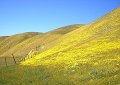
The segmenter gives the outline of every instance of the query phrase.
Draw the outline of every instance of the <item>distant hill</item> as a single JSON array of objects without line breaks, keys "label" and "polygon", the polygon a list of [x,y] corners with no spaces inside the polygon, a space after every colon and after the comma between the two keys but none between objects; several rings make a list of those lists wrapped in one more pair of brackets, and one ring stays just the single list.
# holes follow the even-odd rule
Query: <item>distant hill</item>
[{"label": "distant hill", "polygon": [[76,25],[71,25],[63,27],[61,27],[57,29],[47,32],[46,34],[65,34],[77,29],[84,25],[85,24],[74,24]]},{"label": "distant hill", "polygon": [[[47,47],[46,49],[46,45],[58,39],[65,34],[67,34],[69,32],[79,28],[80,27],[84,25],[72,25],[70,26],[62,27],[51,31],[46,33],[25,33],[12,36],[8,37],[7,39],[3,41],[3,45],[1,42],[1,46],[5,46],[0,48],[2,52],[1,53],[2,55],[0,56],[5,57],[12,57],[11,53],[12,55],[13,53],[15,57],[21,57],[21,58],[27,55],[30,51],[35,49],[38,48],[38,49],[42,46],[44,46],[44,50],[43,49],[41,50],[40,48],[40,52],[46,50],[49,48]],[[11,43],[8,44],[8,40],[10,42],[11,40]],[[7,43],[4,43],[5,42]],[[9,47],[11,48],[8,48]]]},{"label": "distant hill", "polygon": [[0,46],[0,55],[2,55],[2,54],[10,49],[23,41],[34,36],[40,34],[38,33],[31,32],[29,33],[24,33],[11,36],[7,37],[3,40],[1,41]]},{"label": "distant hill", "polygon": [[6,38],[9,36],[0,36],[0,43]]}]

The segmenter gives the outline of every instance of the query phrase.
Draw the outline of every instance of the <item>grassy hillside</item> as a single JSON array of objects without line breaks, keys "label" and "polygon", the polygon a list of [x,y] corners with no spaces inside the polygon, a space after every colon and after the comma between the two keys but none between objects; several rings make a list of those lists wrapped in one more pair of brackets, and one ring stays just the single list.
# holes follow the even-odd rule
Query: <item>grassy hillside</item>
[{"label": "grassy hillside", "polygon": [[65,34],[77,29],[82,26],[84,25],[82,24],[74,24],[76,25],[72,25],[58,28],[58,29],[53,30],[46,33],[46,34],[50,35],[48,34]]},{"label": "grassy hillside", "polygon": [[18,65],[0,69],[1,76],[0,80],[1,84],[5,84],[16,85],[16,84],[21,85],[119,85],[120,83],[120,8],[116,8],[118,9],[114,10],[108,14],[89,24],[81,27],[78,29],[66,34],[56,41],[57,42],[61,41],[58,43],[53,47],[40,54],[35,56],[35,57],[22,62],[20,63],[22,64]]},{"label": "grassy hillside", "polygon": [[21,42],[36,35],[38,35],[38,33],[33,33],[35,32],[31,33],[33,32],[29,33],[26,33],[14,35],[6,38],[0,43],[0,55],[1,55],[8,50]]},{"label": "grassy hillside", "polygon": [[6,38],[9,36],[0,36],[0,43]]},{"label": "grassy hillside", "polygon": [[[20,60],[28,54],[32,52],[31,51],[36,51],[34,52],[33,53],[37,52],[36,53],[40,53],[46,50],[51,48],[52,47],[56,45],[54,44],[55,45],[50,45],[52,41],[53,42],[55,41],[65,34],[67,34],[69,32],[79,28],[80,27],[84,25],[72,25],[70,26],[62,27],[51,31],[46,33],[39,34],[28,39],[26,39],[23,41],[12,47],[1,55],[3,57],[12,57],[11,53],[12,55],[13,53],[14,57],[18,57],[15,59],[18,61]],[[9,45],[11,45],[10,43]],[[36,50],[37,48],[37,51]]]}]

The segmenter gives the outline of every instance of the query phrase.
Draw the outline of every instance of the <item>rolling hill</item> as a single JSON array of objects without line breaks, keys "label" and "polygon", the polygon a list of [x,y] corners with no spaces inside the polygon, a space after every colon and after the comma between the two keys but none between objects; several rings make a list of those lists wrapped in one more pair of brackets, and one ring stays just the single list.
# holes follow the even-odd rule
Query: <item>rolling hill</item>
[{"label": "rolling hill", "polygon": [[6,38],[2,40],[0,44],[0,55],[1,55],[8,50],[18,44],[27,39],[32,37],[36,35],[38,35],[38,33],[34,33],[33,32],[29,33],[24,33],[11,36],[7,37],[4,37]]},{"label": "rolling hill", "polygon": [[6,38],[9,36],[1,36],[0,39],[0,43]]},{"label": "rolling hill", "polygon": [[[0,79],[1,84],[7,84],[14,85],[18,84],[23,85],[119,85],[120,83],[120,8],[118,8],[102,17],[97,20],[79,28],[66,34],[50,44],[51,48],[48,49],[41,53],[36,55],[36,56],[25,61],[22,61],[20,64],[6,68],[1,68],[0,71],[1,78]],[[51,46],[54,45],[56,46]]]},{"label": "rolling hill", "polygon": [[[46,50],[51,48],[51,47],[55,46],[55,44],[51,46],[50,45],[51,42],[55,41],[65,34],[67,34],[69,32],[79,28],[80,27],[84,25],[77,24],[75,25],[73,25],[59,28],[46,33],[33,33],[36,35],[32,36],[28,37],[30,38],[24,38],[30,35],[30,33],[25,34],[27,33],[12,36],[8,37],[5,41],[4,39],[3,44],[1,42],[1,46],[4,46],[0,48],[2,52],[1,57],[3,58],[4,57],[12,57],[12,53],[14,56],[15,58],[16,56],[16,60],[19,61],[22,59],[32,51],[37,50],[35,49],[39,50],[38,52],[40,53]],[[25,39],[22,42],[21,38]],[[7,43],[9,41],[10,42],[11,39],[11,43],[10,43]],[[12,48],[7,48],[10,46]],[[3,51],[5,50],[2,49],[6,49],[8,50]],[[5,44],[4,42],[6,42]],[[15,44],[16,42],[16,46]],[[15,38],[12,38],[13,37]],[[4,51],[4,54],[3,52]]]}]

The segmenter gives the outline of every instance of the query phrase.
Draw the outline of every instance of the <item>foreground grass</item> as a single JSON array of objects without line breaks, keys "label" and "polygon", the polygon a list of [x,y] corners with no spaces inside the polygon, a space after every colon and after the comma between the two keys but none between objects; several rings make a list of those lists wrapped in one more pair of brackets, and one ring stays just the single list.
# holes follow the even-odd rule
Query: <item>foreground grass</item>
[{"label": "foreground grass", "polygon": [[120,80],[120,61],[115,60],[110,59],[112,60],[106,60],[102,62],[99,62],[102,64],[94,63],[88,63],[90,62],[85,63],[81,62],[82,60],[78,62],[74,63],[72,63],[68,65],[64,62],[65,63],[59,63],[48,65],[29,66],[20,66],[22,65],[11,66],[7,68],[1,68],[0,71],[1,76],[0,77],[0,85],[118,85],[120,84],[119,78]]}]

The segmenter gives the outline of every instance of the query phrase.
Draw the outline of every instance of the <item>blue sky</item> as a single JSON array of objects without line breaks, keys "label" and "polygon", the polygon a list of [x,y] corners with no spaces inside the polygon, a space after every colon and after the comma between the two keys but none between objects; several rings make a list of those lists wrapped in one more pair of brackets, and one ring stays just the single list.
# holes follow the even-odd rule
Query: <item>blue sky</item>
[{"label": "blue sky", "polygon": [[56,28],[73,24],[86,24],[91,22],[102,16],[107,13],[116,8],[120,6],[120,0],[0,0],[0,36],[11,35],[26,32],[46,32],[52,30]]}]

